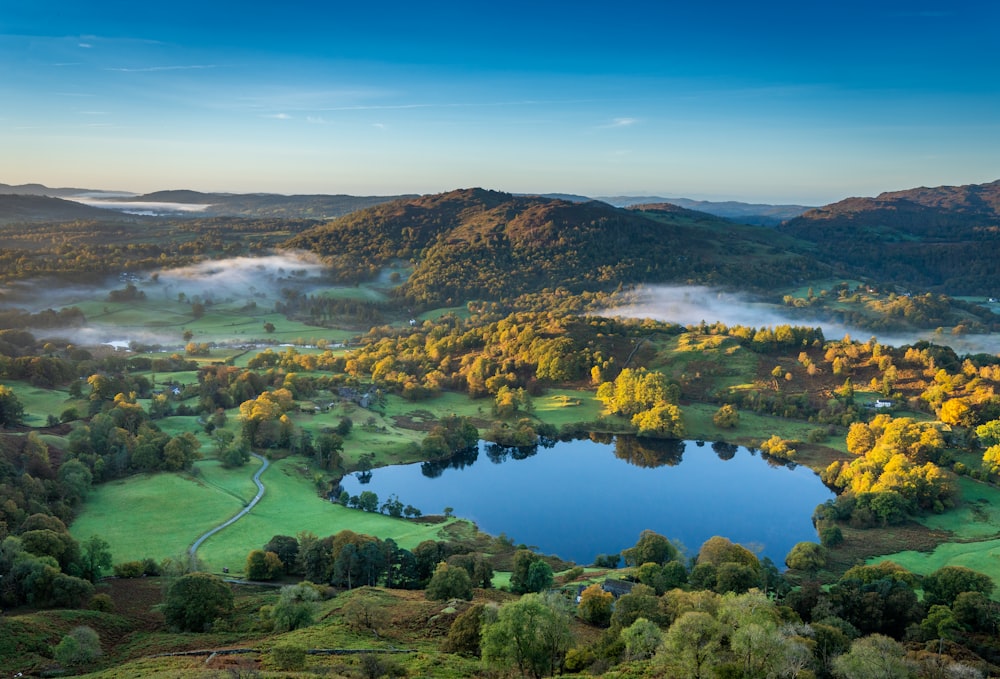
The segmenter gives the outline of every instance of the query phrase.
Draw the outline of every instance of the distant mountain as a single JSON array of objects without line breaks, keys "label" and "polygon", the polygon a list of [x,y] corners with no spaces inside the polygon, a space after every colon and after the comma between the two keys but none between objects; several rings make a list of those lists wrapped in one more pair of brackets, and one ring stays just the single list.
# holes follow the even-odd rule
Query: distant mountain
[{"label": "distant mountain", "polygon": [[76,188],[53,188],[34,183],[18,185],[11,185],[0,183],[0,195],[12,195],[10,194],[43,196],[56,197],[65,197],[91,193],[97,193],[97,191],[92,189]]},{"label": "distant mountain", "polygon": [[54,222],[84,220],[95,220],[116,221],[125,218],[123,214],[113,211],[85,205],[73,201],[40,195],[0,194],[0,223],[37,222],[45,221]]},{"label": "distant mountain", "polygon": [[250,194],[206,193],[189,190],[168,190],[119,199],[122,203],[171,203],[209,205],[206,209],[193,213],[199,216],[235,216],[255,218],[273,218],[326,220],[341,216],[357,210],[409,196],[354,196],[341,194],[335,195],[289,195],[258,193]]},{"label": "distant mountain", "polygon": [[735,201],[718,202],[694,200],[683,198],[665,198],[657,196],[638,197],[634,196],[617,196],[615,197],[602,197],[597,199],[619,207],[629,207],[642,204],[656,204],[669,203],[681,207],[714,215],[742,223],[769,226],[775,226],[784,221],[798,216],[811,209],[809,206],[791,205],[752,204]]},{"label": "distant mountain", "polygon": [[325,258],[344,278],[372,276],[395,259],[414,260],[415,268],[401,291],[416,303],[438,304],[473,298],[508,299],[525,293],[562,287],[572,291],[611,289],[621,284],[675,281],[767,286],[783,281],[789,283],[816,270],[815,261],[775,249],[775,243],[784,237],[770,230],[731,224],[709,215],[694,213],[644,212],[620,209],[595,200],[584,203],[476,189],[463,190],[399,201],[369,208],[305,231],[285,243],[288,247],[312,250]]},{"label": "distant mountain", "polygon": [[[207,193],[191,190],[163,190],[142,195],[83,188],[53,188],[38,184],[9,185],[0,183],[0,195],[29,195],[67,198],[85,203],[97,202],[93,207],[104,208],[104,215],[115,210],[149,213],[173,217],[185,215],[195,217],[234,216],[254,218],[273,218],[325,220],[335,218],[357,210],[398,199],[415,197],[415,194],[400,196],[354,196],[342,194],[330,195],[306,195]],[[169,204],[190,205],[206,205],[210,207],[199,210],[171,209]]]},{"label": "distant mountain", "polygon": [[1000,288],[1000,185],[1000,180],[988,184],[956,186],[926,187],[883,193],[873,198],[851,198],[809,211],[779,227],[780,232],[814,243],[819,254],[829,262],[851,268],[869,276],[919,290],[928,289],[955,294],[997,294]]}]

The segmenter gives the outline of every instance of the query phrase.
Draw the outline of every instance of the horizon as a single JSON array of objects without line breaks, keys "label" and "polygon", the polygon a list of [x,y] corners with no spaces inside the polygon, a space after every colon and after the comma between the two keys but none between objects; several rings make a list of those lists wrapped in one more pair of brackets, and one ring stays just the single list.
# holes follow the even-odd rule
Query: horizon
[{"label": "horizon", "polygon": [[1000,63],[991,32],[1000,17],[1000,5],[964,0],[940,8],[925,2],[843,3],[828,7],[780,1],[761,9],[727,1],[709,7],[608,6],[585,0],[568,8],[517,3],[489,11],[445,0],[430,7],[388,3],[375,12],[359,7],[180,2],[135,4],[108,0],[93,8],[59,0],[7,7],[0,31],[0,148],[0,179],[6,183],[119,190],[140,194],[182,187],[208,193],[340,194],[375,196],[437,193],[475,185],[515,193],[560,193],[590,196],[652,196],[813,206],[922,186],[981,184],[1000,178],[1000,88],[994,76]]}]

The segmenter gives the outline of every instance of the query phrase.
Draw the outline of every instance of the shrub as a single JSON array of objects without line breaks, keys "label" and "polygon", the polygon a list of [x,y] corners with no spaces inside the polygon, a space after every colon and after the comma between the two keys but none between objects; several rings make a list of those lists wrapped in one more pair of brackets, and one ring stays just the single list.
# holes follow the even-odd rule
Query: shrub
[{"label": "shrub", "polygon": [[75,668],[90,663],[101,654],[100,641],[97,632],[87,626],[81,626],[73,629],[70,633],[63,637],[59,644],[53,650],[53,655],[62,666]]},{"label": "shrub", "polygon": [[288,671],[299,671],[305,669],[306,652],[306,648],[300,645],[291,643],[281,643],[272,648],[270,656],[272,664],[279,670]]},{"label": "shrub", "polygon": [[93,596],[88,604],[88,609],[91,610],[103,612],[110,612],[114,609],[112,597],[105,593],[100,593]]},{"label": "shrub", "polygon": [[116,577],[121,578],[136,578],[142,576],[144,571],[143,562],[137,561],[130,561],[117,564],[113,566],[113,571]]}]

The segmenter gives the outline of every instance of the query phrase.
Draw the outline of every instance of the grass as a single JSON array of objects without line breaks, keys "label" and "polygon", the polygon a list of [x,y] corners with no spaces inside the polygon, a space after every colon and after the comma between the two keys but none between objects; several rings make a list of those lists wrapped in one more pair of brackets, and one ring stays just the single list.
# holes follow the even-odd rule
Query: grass
[{"label": "grass", "polygon": [[[109,541],[115,563],[151,557],[158,560],[183,554],[196,538],[240,511],[257,491],[250,478],[259,465],[255,460],[240,469],[226,470],[216,460],[205,460],[196,464],[196,475],[172,474],[143,475],[101,485],[93,490],[80,516],[72,523],[71,532],[79,541],[96,534]],[[423,540],[436,538],[444,524],[417,523],[349,509],[320,500],[302,460],[287,459],[275,463],[261,478],[267,489],[264,498],[250,514],[204,543],[197,555],[214,571],[227,566],[234,572],[241,571],[248,551],[263,545],[275,534],[293,535],[306,529],[322,537],[347,529],[396,540],[402,547],[413,548]]]},{"label": "grass", "polygon": [[[1000,489],[988,484],[979,482],[967,477],[958,477],[957,482],[963,502],[958,507],[943,514],[922,517],[919,522],[933,530],[947,531],[952,539],[929,551],[905,550],[870,559],[872,563],[885,560],[891,560],[916,573],[925,575],[947,565],[958,565],[967,567],[990,576],[996,582],[1000,583]],[[1000,590],[993,595],[1000,601]]]},{"label": "grass", "polygon": [[109,482],[93,488],[81,513],[70,526],[71,534],[79,541],[98,534],[110,544],[115,563],[151,557],[158,560],[183,554],[198,536],[237,513],[246,504],[242,499],[254,484],[249,480],[256,463],[239,470],[221,470],[216,461],[201,461],[194,468],[205,471],[205,479],[196,475],[164,473],[139,475],[123,480]]},{"label": "grass", "polygon": [[1,384],[11,389],[24,408],[23,424],[33,427],[45,427],[49,415],[59,416],[66,408],[75,407],[81,413],[86,414],[86,402],[70,398],[66,390],[35,387],[26,382],[3,380]]},{"label": "grass", "polygon": [[440,538],[439,532],[445,524],[429,524],[413,522],[347,508],[321,499],[317,496],[309,474],[300,459],[287,459],[276,462],[261,478],[267,489],[263,499],[248,516],[206,541],[199,551],[199,556],[215,569],[226,565],[233,571],[242,571],[247,552],[263,545],[276,534],[293,535],[304,530],[310,531],[321,537],[334,534],[346,529],[383,538],[392,538],[402,547],[411,549],[424,540]]}]

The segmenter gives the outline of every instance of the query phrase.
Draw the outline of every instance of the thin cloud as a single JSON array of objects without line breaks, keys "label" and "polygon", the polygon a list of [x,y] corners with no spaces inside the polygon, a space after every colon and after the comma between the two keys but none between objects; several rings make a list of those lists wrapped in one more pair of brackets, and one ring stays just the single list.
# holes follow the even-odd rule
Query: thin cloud
[{"label": "thin cloud", "polygon": [[319,116],[307,116],[306,119],[307,123],[314,124],[328,124],[328,121],[323,118]]},{"label": "thin cloud", "polygon": [[378,129],[382,130],[386,129],[386,125],[382,123],[372,123],[372,126]]},{"label": "thin cloud", "polygon": [[89,49],[93,48],[93,45],[89,43],[78,43],[78,47],[82,48]]},{"label": "thin cloud", "polygon": [[612,129],[629,127],[638,123],[640,121],[636,118],[628,117],[620,117],[618,118],[614,118],[610,123],[600,126],[600,129]]},{"label": "thin cloud", "polygon": [[266,114],[261,117],[280,120],[289,120],[293,117],[286,113],[278,113],[274,114]]},{"label": "thin cloud", "polygon": [[219,65],[209,64],[202,65],[181,65],[159,66],[137,68],[125,67],[110,67],[105,70],[116,72],[133,73],[161,72],[164,71],[189,70],[200,70],[217,68]]}]

